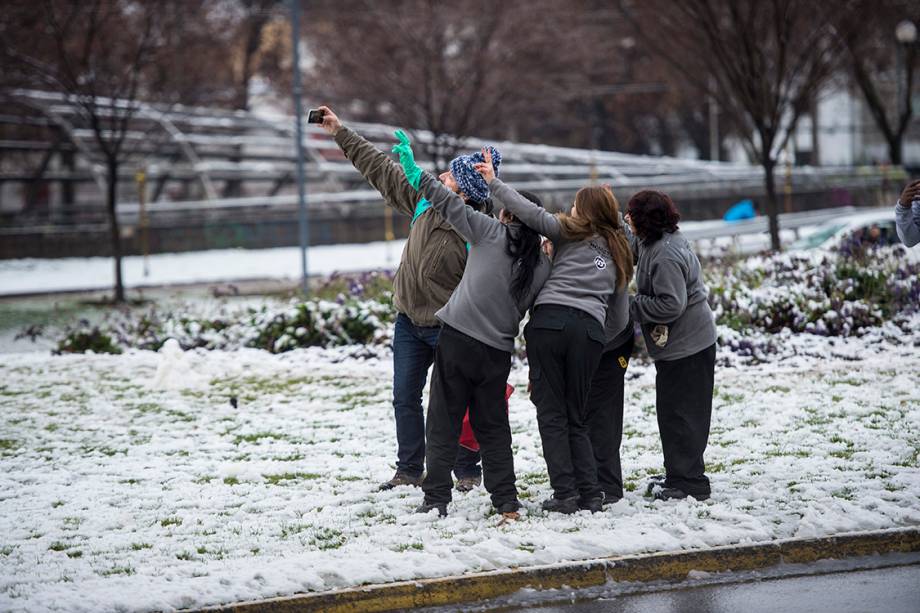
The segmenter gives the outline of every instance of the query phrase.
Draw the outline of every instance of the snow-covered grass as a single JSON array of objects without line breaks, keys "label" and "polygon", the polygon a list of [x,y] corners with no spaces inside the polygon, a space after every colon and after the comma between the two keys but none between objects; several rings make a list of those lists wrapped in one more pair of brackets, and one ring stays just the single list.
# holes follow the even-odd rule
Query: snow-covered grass
[{"label": "snow-covered grass", "polygon": [[653,502],[643,496],[644,477],[660,471],[661,457],[654,411],[654,367],[633,362],[628,373],[623,460],[627,492],[624,500],[596,515],[555,516],[539,511],[539,502],[550,494],[533,408],[526,396],[526,368],[515,365],[510,413],[518,485],[524,508],[521,521],[508,523],[492,513],[484,490],[456,496],[447,518],[412,513],[421,491],[407,487],[379,493],[375,486],[390,476],[395,448],[391,401],[391,358],[355,359],[352,348],[302,349],[275,355],[259,350],[191,351],[180,355],[131,350],[121,355],[6,354],[0,368],[0,610],[148,610],[198,606],[358,585],[642,552],[665,551],[920,524],[920,333],[903,344],[893,344],[883,335],[841,339],[800,334],[780,337],[783,358],[747,366],[727,355],[719,368],[707,465],[715,493],[709,501]]}]

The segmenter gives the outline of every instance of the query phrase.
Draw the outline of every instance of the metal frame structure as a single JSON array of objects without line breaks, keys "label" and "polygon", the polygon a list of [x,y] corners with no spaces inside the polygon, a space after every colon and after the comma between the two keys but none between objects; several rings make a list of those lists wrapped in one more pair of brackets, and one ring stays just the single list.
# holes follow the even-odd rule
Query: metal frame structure
[{"label": "metal frame structure", "polygon": [[[137,218],[140,199],[133,179],[138,169],[145,172],[150,191],[146,199],[149,215],[200,214],[245,209],[294,209],[297,199],[293,117],[287,116],[266,117],[243,111],[141,103],[127,133],[126,155],[119,178],[119,214],[128,224]],[[28,211],[10,210],[10,193],[2,191],[3,184],[56,184],[63,187],[52,209],[71,207],[65,221],[72,223],[99,223],[104,217],[104,172],[91,129],[82,123],[77,107],[62,93],[22,90],[12,93],[26,113],[0,112],[0,209],[9,225],[36,223]],[[551,206],[565,204],[577,188],[592,183],[609,183],[621,199],[642,188],[651,187],[688,195],[760,193],[763,183],[762,169],[751,165],[638,155],[510,142],[497,142],[503,156],[502,178],[520,188],[540,192]],[[344,157],[334,142],[316,125],[305,125],[302,145],[311,192],[311,210],[341,209],[381,200]],[[882,168],[832,168],[794,167],[790,177],[794,190],[809,191],[839,187],[879,188],[888,178]],[[394,141],[392,125],[357,123],[349,125],[386,151]],[[5,138],[13,126],[36,127],[31,138]],[[427,131],[413,131],[414,138],[424,144],[433,138]],[[484,141],[472,137],[465,142],[468,150],[476,150]],[[235,191],[243,197],[228,197]]]}]

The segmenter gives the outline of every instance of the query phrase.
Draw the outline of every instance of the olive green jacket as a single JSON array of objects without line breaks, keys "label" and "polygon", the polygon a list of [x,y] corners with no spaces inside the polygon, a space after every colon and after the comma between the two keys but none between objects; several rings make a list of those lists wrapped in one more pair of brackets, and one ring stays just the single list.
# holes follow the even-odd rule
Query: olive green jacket
[{"label": "olive green jacket", "polygon": [[[462,278],[467,258],[467,244],[434,209],[429,208],[413,221],[394,281],[395,304],[398,311],[405,314],[418,326],[433,326],[440,325],[434,314],[445,305]],[[335,134],[335,140],[346,156],[363,176],[383,197],[386,204],[411,219],[415,216],[418,201],[423,198],[407,181],[403,170],[399,164],[351,129],[343,127]]]}]

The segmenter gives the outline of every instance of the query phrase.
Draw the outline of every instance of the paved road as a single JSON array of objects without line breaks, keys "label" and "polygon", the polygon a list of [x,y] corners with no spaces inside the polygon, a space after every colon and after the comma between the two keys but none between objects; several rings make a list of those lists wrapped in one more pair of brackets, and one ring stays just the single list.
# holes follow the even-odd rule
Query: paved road
[{"label": "paved road", "polygon": [[920,613],[920,565],[912,565],[823,575],[783,578],[744,583],[713,585],[640,594],[631,594],[577,603],[570,605],[520,608],[513,611],[532,611],[536,613],[703,613],[777,613]]}]

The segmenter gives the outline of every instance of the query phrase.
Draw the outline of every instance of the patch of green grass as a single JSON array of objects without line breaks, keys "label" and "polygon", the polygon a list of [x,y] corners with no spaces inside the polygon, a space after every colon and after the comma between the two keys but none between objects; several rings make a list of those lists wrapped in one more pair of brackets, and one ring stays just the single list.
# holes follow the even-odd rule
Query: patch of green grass
[{"label": "patch of green grass", "polygon": [[134,551],[139,551],[148,549],[152,549],[152,545],[148,543],[132,543],[131,548]]},{"label": "patch of green grass", "polygon": [[831,493],[833,497],[840,498],[846,500],[851,501],[855,499],[855,490],[849,487],[844,487]]},{"label": "patch of green grass", "polygon": [[162,520],[160,523],[162,527],[174,526],[178,526],[182,525],[183,521],[180,517],[176,516],[172,516]]},{"label": "patch of green grass", "polygon": [[311,524],[295,523],[288,523],[282,522],[280,535],[282,539],[284,539],[310,529],[312,526]]},{"label": "patch of green grass", "polygon": [[223,479],[223,483],[230,486],[237,485],[240,483],[239,479],[233,476],[230,476]]},{"label": "patch of green grass", "polygon": [[419,551],[424,550],[424,544],[419,542],[413,543],[407,543],[398,545],[394,550],[398,552],[404,552],[410,550],[414,550]]},{"label": "patch of green grass", "polygon": [[531,543],[520,543],[517,547],[518,550],[525,551],[529,553],[533,553],[536,549],[535,545]]},{"label": "patch of green grass", "polygon": [[8,556],[15,550],[16,546],[8,545],[6,546],[0,546],[0,555],[6,557]]},{"label": "patch of green grass", "polygon": [[76,530],[83,523],[84,519],[79,517],[65,517],[63,520],[64,530]]},{"label": "patch of green grass", "polygon": [[718,396],[722,399],[728,404],[736,404],[742,402],[745,398],[744,394],[740,393],[732,394],[733,393],[723,392],[725,393],[720,392]]},{"label": "patch of green grass", "polygon": [[183,551],[175,555],[178,560],[186,561],[190,561],[193,560],[193,554],[187,551]]},{"label": "patch of green grass", "polygon": [[520,482],[529,485],[544,484],[549,482],[548,475],[544,472],[530,472],[522,475],[519,479]]},{"label": "patch of green grass", "polygon": [[75,551],[70,551],[66,554],[69,558],[74,559],[81,558],[83,554],[82,551],[78,550],[73,550]]},{"label": "patch of green grass", "polygon": [[310,544],[321,550],[326,550],[337,549],[343,545],[346,540],[340,531],[332,528],[320,528],[314,532],[312,539],[310,540]]},{"label": "patch of green grass", "polygon": [[116,566],[97,573],[106,577],[116,575],[132,575],[136,572],[132,567],[126,566]]},{"label": "patch of green grass", "polygon": [[766,392],[770,392],[781,393],[785,394],[790,392],[792,389],[786,386],[776,385],[770,385],[763,390]]},{"label": "patch of green grass", "polygon": [[[322,475],[314,473],[294,472],[296,473],[288,473],[264,475],[263,476],[268,483],[272,485],[278,485],[285,481],[302,480],[313,480],[321,478]],[[352,480],[350,479],[339,479],[342,480]]]},{"label": "patch of green grass", "polygon": [[120,480],[119,482],[120,484],[124,484],[133,485],[140,484],[142,481],[138,479],[130,478],[131,479]]},{"label": "patch of green grass", "polygon": [[196,420],[195,416],[189,413],[173,409],[170,409],[165,413],[170,417],[177,421],[186,422],[191,422]]},{"label": "patch of green grass", "polygon": [[59,552],[66,550],[68,546],[60,541],[56,541],[49,546],[49,550]]},{"label": "patch of green grass", "polygon": [[19,442],[13,439],[0,439],[0,451],[10,451],[14,450],[18,448],[20,444]]},{"label": "patch of green grass", "polygon": [[201,485],[210,483],[215,477],[213,476],[203,476],[193,480],[193,483]]},{"label": "patch of green grass", "polygon": [[51,503],[51,508],[58,508],[64,505],[66,503],[65,502],[61,500],[57,500]]},{"label": "patch of green grass", "polygon": [[283,433],[267,432],[259,432],[245,435],[237,435],[234,437],[233,444],[238,445],[245,442],[248,443],[259,443],[259,441],[266,439],[283,441],[289,439],[289,437]]},{"label": "patch of green grass", "polygon": [[53,423],[49,424],[47,424],[44,428],[45,431],[50,432],[54,432],[58,430],[60,425]]},{"label": "patch of green grass", "polygon": [[629,492],[633,492],[637,490],[638,486],[638,484],[634,481],[630,481],[628,480],[624,482],[624,490]]},{"label": "patch of green grass", "polygon": [[303,460],[305,457],[305,455],[300,453],[294,453],[289,455],[279,456],[274,458],[275,461],[284,462],[291,462]]}]

